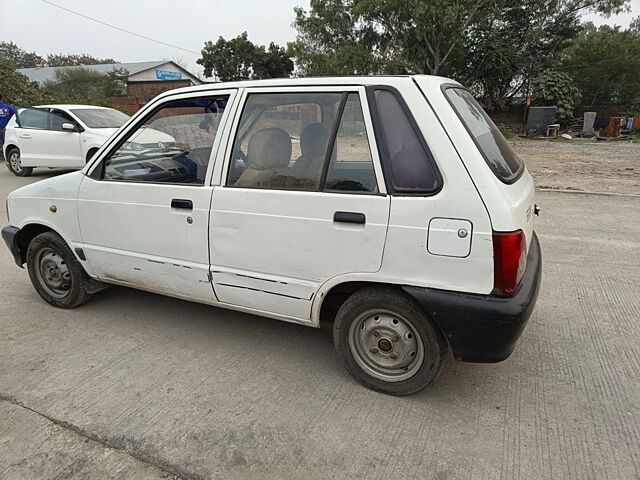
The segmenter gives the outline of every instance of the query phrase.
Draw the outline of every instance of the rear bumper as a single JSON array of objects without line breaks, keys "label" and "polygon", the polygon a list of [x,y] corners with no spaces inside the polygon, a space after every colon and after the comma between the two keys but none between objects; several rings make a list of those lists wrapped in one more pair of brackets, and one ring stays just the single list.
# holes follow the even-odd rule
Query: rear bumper
[{"label": "rear bumper", "polygon": [[19,228],[11,226],[7,226],[1,229],[1,235],[6,244],[14,258],[16,264],[22,268],[24,263],[22,253],[17,242],[17,236],[20,230]]},{"label": "rear bumper", "polygon": [[489,295],[477,295],[405,286],[404,290],[417,300],[440,328],[448,340],[454,356],[458,360],[467,362],[494,363],[502,361],[510,356],[534,308],[540,287],[542,271],[542,256],[538,239],[534,232],[527,259],[527,267],[520,288],[514,296],[506,298]]}]

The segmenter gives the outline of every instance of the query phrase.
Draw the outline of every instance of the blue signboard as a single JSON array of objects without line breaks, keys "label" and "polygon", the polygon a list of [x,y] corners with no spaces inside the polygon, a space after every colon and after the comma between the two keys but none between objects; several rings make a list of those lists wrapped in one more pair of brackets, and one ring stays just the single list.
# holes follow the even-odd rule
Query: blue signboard
[{"label": "blue signboard", "polygon": [[160,80],[181,80],[182,78],[182,73],[178,72],[169,71],[156,69],[156,78]]}]

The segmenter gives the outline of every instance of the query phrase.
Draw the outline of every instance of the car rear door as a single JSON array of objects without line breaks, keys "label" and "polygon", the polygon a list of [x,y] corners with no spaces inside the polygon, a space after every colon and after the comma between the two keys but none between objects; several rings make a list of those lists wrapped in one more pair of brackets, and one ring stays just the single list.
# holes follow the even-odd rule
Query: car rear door
[{"label": "car rear door", "polygon": [[226,153],[221,152],[218,163],[223,167],[212,199],[210,241],[213,283],[217,297],[223,303],[261,311],[294,321],[309,321],[313,297],[324,282],[345,274],[375,272],[380,268],[386,235],[390,201],[385,189],[363,87],[342,87],[254,88],[244,90],[240,109],[232,129]]},{"label": "car rear door", "polygon": [[21,162],[23,167],[54,167],[77,168],[84,165],[78,161],[81,157],[80,150],[80,135],[78,131],[62,130],[62,123],[72,123],[67,119],[56,114],[45,108],[25,108],[18,111],[17,118],[16,134],[21,154]]}]

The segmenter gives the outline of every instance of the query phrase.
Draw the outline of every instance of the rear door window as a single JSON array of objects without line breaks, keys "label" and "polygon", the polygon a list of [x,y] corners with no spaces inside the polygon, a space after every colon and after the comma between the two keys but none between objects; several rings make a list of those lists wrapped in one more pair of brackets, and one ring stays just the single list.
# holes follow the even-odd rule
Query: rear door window
[{"label": "rear door window", "polygon": [[466,89],[453,87],[445,89],[446,96],[473,139],[488,165],[497,177],[505,183],[513,183],[518,179],[524,168],[524,164],[515,153],[511,146],[471,94]]},{"label": "rear door window", "polygon": [[351,193],[377,193],[377,183],[359,94],[354,92],[294,92],[288,93],[252,93],[248,95],[236,135],[227,177],[227,185],[232,187]]}]

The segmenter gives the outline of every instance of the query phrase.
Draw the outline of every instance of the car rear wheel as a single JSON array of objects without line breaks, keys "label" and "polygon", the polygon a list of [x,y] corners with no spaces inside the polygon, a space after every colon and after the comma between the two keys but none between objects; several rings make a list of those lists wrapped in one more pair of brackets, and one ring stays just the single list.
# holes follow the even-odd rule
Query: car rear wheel
[{"label": "car rear wheel", "polygon": [[30,176],[34,167],[26,167],[22,166],[21,161],[20,152],[18,148],[10,148],[7,152],[7,159],[9,170],[16,175],[23,177]]},{"label": "car rear wheel", "polygon": [[27,268],[32,284],[40,296],[49,303],[55,306],[63,308],[73,308],[83,304],[90,300],[94,294],[89,293],[92,280],[86,273],[66,243],[57,233],[49,231],[36,236],[29,244],[27,252]]},{"label": "car rear wheel", "polygon": [[346,300],[339,310],[334,323],[334,343],[339,357],[350,374],[362,384],[374,390],[393,395],[406,395],[418,392],[432,383],[441,371],[447,350],[447,343],[439,329],[434,326],[420,306],[412,299],[399,290],[382,287],[373,287],[357,291]]}]

